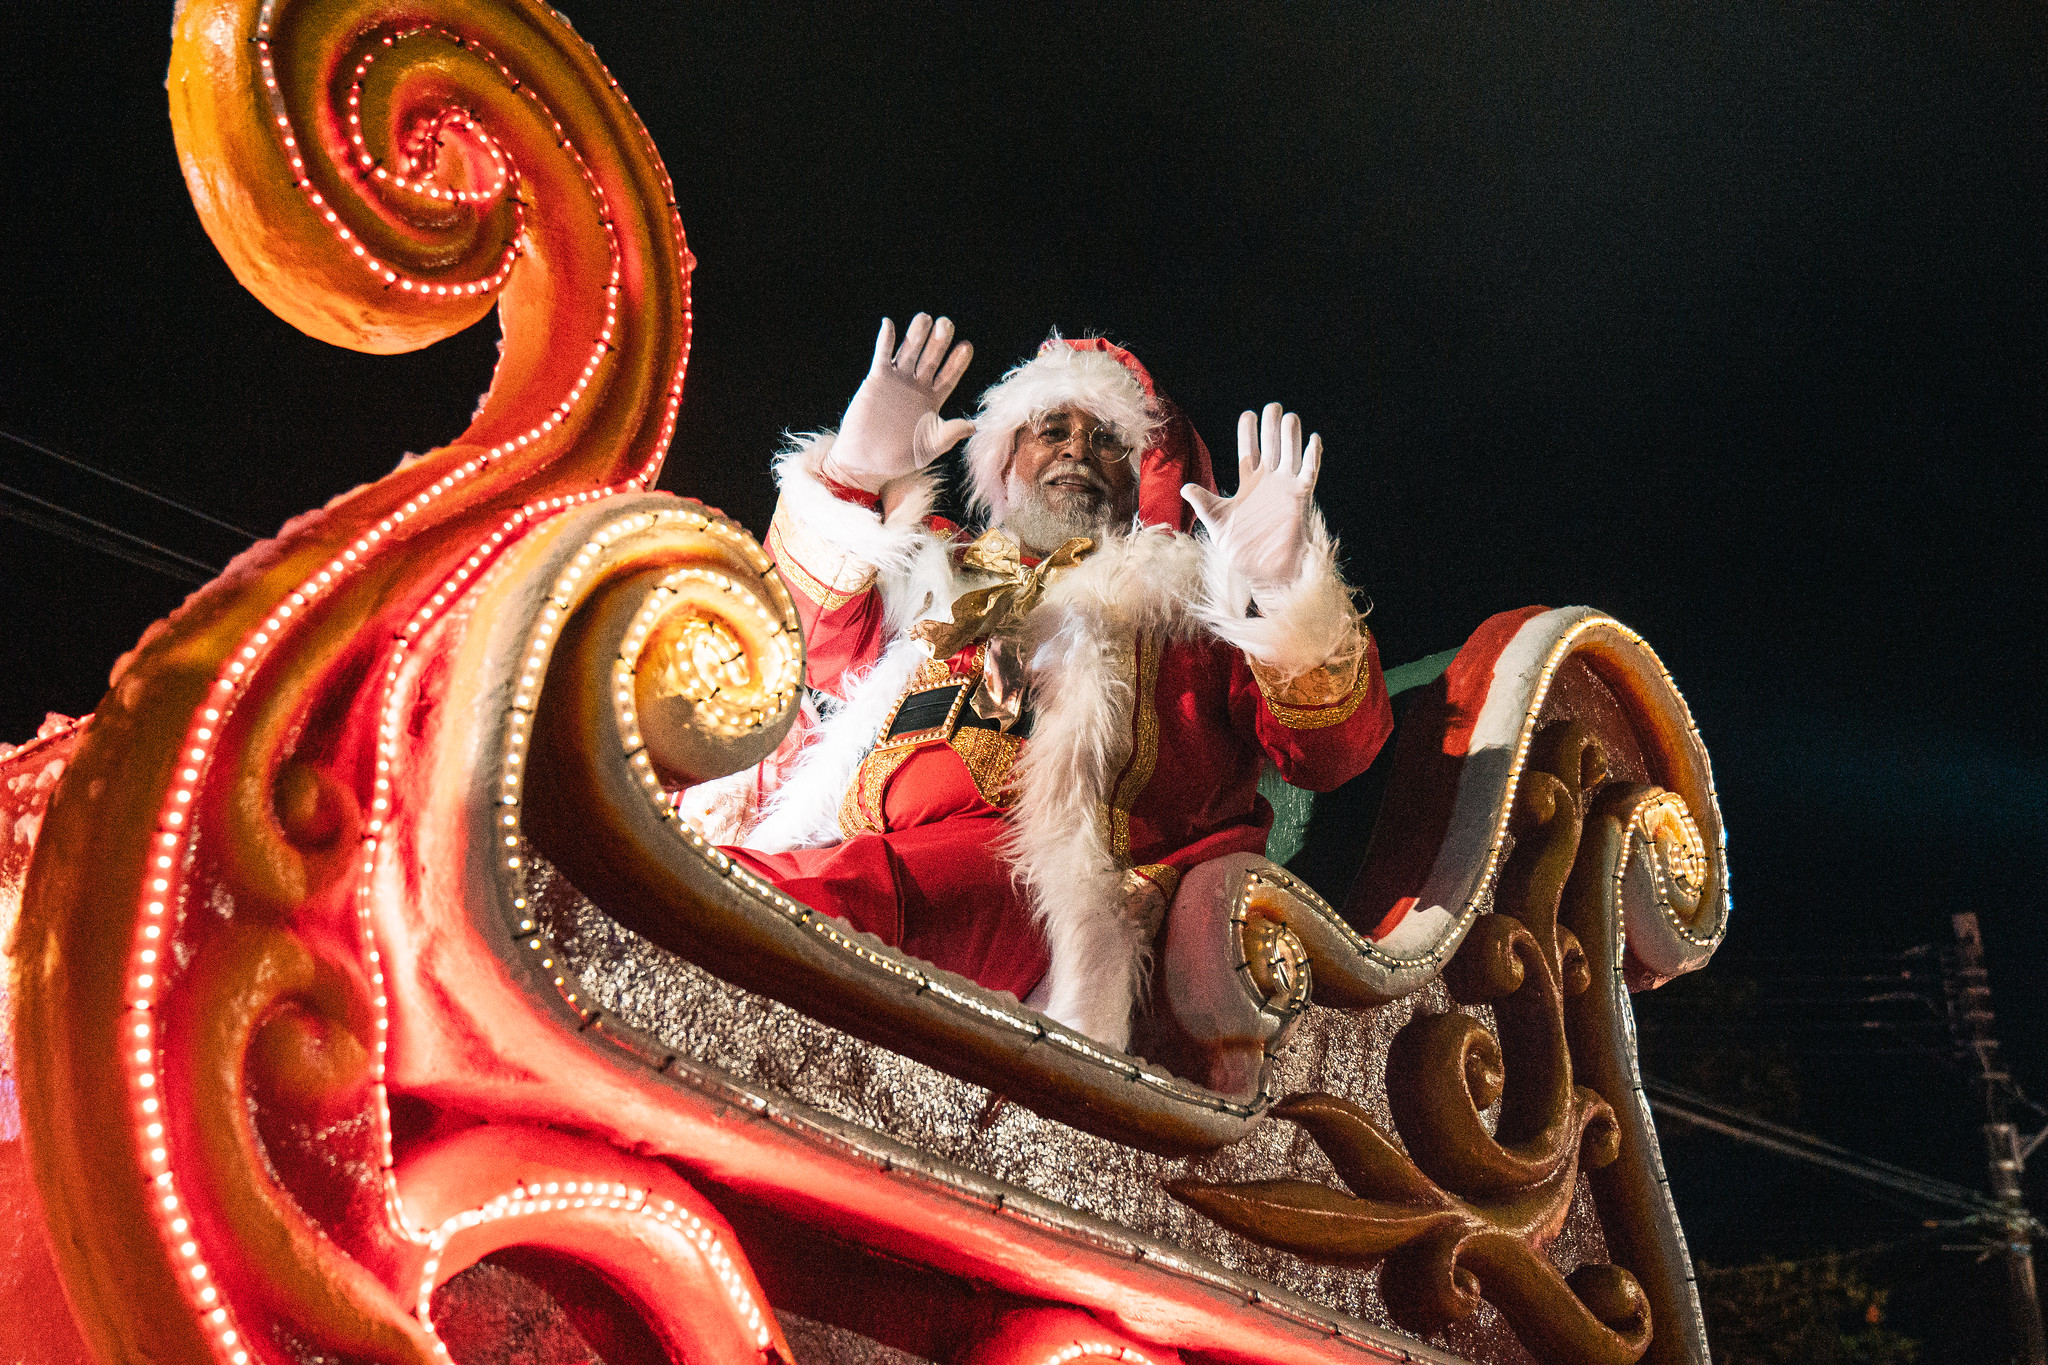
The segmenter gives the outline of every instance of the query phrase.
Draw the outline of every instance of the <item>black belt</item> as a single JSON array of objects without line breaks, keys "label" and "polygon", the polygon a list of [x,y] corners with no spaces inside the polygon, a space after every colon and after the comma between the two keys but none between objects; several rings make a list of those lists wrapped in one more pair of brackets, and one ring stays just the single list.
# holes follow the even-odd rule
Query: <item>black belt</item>
[{"label": "black belt", "polygon": [[[973,709],[968,696],[979,680],[965,680],[958,683],[911,693],[902,700],[880,742],[884,746],[907,739],[916,742],[932,739],[949,739],[957,729],[982,729],[1001,732],[999,720],[981,718]],[[1007,733],[1019,739],[1028,738],[1032,725],[1032,711],[1027,707]]]}]

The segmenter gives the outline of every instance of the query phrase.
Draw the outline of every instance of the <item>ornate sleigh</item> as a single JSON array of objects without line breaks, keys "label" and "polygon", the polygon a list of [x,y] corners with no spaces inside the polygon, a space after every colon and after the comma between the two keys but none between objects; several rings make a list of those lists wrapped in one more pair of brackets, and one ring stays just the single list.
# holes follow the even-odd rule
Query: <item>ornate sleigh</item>
[{"label": "ornate sleigh", "polygon": [[491,392],[464,437],[285,527],[143,638],[95,715],[0,757],[0,918],[12,924],[8,1005],[20,1124],[0,1114],[0,1193],[22,1229],[0,1281],[43,1312],[0,1327],[0,1347],[27,1361],[888,1361],[1706,1361],[1689,1264],[1636,1075],[1628,994],[1702,965],[1726,926],[1725,860],[1707,756],[1677,690],[1640,638],[1594,610],[1527,610],[1490,619],[1446,665],[1395,672],[1405,715],[1362,800],[1322,809],[1312,835],[1362,865],[1329,900],[1281,864],[1243,855],[1192,872],[1162,931],[1154,998],[1131,1054],[1116,1052],[793,903],[708,848],[674,817],[675,792],[765,755],[794,709],[804,648],[785,590],[752,537],[701,503],[648,491],[673,431],[689,344],[688,255],[661,160],[604,67],[558,14],[531,3],[190,0],[178,9],[170,90],[181,159],[206,228],[247,287],[310,334],[372,352],[415,349],[500,309],[507,342]]}]

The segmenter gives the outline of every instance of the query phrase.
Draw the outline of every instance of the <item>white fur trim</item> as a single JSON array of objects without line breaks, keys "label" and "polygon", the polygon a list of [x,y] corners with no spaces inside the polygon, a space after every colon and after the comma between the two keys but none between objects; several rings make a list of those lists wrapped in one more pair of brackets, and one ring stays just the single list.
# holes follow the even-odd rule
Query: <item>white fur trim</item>
[{"label": "white fur trim", "polygon": [[748,835],[743,846],[765,852],[829,846],[843,841],[838,815],[846,791],[913,669],[927,657],[921,645],[909,639],[899,639],[887,649],[875,665],[849,687],[845,700],[827,713],[789,776],[766,801],[761,820]]},{"label": "white fur trim", "polygon": [[1046,350],[1011,369],[982,395],[974,434],[965,446],[971,510],[999,526],[1009,505],[1006,476],[1017,430],[1057,406],[1075,404],[1112,426],[1134,453],[1146,449],[1161,416],[1147,401],[1142,385],[1129,369],[1106,352],[1077,350],[1061,343],[1055,331]]},{"label": "white fur trim", "polygon": [[708,842],[717,845],[739,844],[756,813],[754,807],[760,775],[759,764],[724,777],[693,785],[683,792],[676,802],[677,815],[685,824]]},{"label": "white fur trim", "polygon": [[1077,616],[1099,630],[1119,626],[1186,639],[1197,633],[1201,623],[1189,614],[1202,588],[1204,549],[1197,540],[1168,528],[1134,523],[1129,533],[1110,536],[1104,545],[1058,579],[1048,590],[1028,623],[1034,632],[1050,633],[1055,616]]},{"label": "white fur trim", "polygon": [[931,512],[938,489],[938,476],[929,469],[908,475],[886,484],[881,494],[886,516],[834,495],[823,479],[822,467],[837,434],[816,432],[790,436],[791,446],[775,458],[774,472],[781,494],[781,511],[795,518],[811,534],[835,546],[839,551],[884,575],[907,572],[929,535],[923,524]]},{"label": "white fur trim", "polygon": [[1327,664],[1347,650],[1358,648],[1357,616],[1350,591],[1336,569],[1337,544],[1330,535],[1319,509],[1313,509],[1303,564],[1292,581],[1276,592],[1260,592],[1257,617],[1247,614],[1254,598],[1249,582],[1232,568],[1227,546],[1203,536],[1202,593],[1195,612],[1210,631],[1287,680]]},{"label": "white fur trim", "polygon": [[1109,847],[1104,817],[1114,780],[1131,754],[1135,638],[1141,633],[1185,637],[1195,624],[1186,613],[1199,585],[1199,549],[1190,538],[1149,528],[1113,540],[1056,583],[1027,623],[1034,727],[1014,770],[1017,798],[1002,849],[1023,882],[1047,939],[1051,959],[1045,1014],[1087,1036],[1120,1050],[1128,1044],[1133,1012],[1144,993],[1152,944],[1136,941],[1122,912],[1124,866]]},{"label": "white fur trim", "polygon": [[906,571],[881,576],[876,583],[883,596],[885,632],[892,640],[923,619],[950,620],[953,600],[968,585],[954,572],[951,542],[925,532]]}]

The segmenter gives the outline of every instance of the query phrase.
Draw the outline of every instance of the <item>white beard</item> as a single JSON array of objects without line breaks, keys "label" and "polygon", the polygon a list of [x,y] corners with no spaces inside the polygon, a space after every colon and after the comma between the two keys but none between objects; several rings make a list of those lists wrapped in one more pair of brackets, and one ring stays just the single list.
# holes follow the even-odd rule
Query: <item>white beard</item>
[{"label": "white beard", "polygon": [[1055,507],[1045,488],[1011,475],[1009,482],[1009,504],[1001,527],[1029,550],[1047,555],[1073,537],[1088,536],[1100,545],[1125,527],[1120,526],[1107,497],[1099,502],[1074,497],[1065,509]]}]

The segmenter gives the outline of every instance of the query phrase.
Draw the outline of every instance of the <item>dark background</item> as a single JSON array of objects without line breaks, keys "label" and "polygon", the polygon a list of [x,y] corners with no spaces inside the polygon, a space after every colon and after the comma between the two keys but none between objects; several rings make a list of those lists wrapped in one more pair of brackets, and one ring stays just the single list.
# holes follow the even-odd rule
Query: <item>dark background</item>
[{"label": "dark background", "polygon": [[[678,438],[662,481],[764,529],[772,498],[764,464],[781,430],[831,424],[861,376],[878,316],[947,310],[979,348],[963,402],[1056,326],[1128,343],[1191,413],[1226,467],[1235,412],[1279,397],[1325,435],[1324,502],[1391,664],[1454,646],[1489,613],[1531,602],[1597,604],[1646,633],[1686,691],[1714,754],[1735,871],[1735,927],[1710,977],[1843,976],[1907,946],[1945,940],[1951,911],[1982,915],[2001,1030],[2021,1081],[2045,1093],[2041,834],[2048,819],[2048,732],[2041,721],[2044,312],[2048,294],[2048,7],[1953,1],[1923,4],[1541,5],[1488,14],[1453,5],[1063,7],[578,4],[570,13],[632,97],[669,163],[695,254],[696,341]],[[408,358],[355,356],[300,337],[239,288],[201,230],[179,178],[164,99],[168,5],[18,6],[4,46],[0,424],[259,533],[458,433],[490,375],[495,323]],[[1947,1048],[1938,1030],[1834,1030],[1682,982],[1644,1008],[1658,1032],[1650,1063],[1680,1068],[1705,1045],[1775,1049],[1794,1097],[1758,1106],[1851,1147],[1982,1188],[1982,1154],[1962,1073],[1901,1043]],[[15,522],[0,521],[6,640],[0,738],[26,739],[46,710],[89,711],[116,656],[184,594],[179,583]],[[1697,1133],[1671,1132],[1669,1160],[1696,1252],[1717,1263],[1887,1242],[1919,1233],[1919,1219],[1825,1175]],[[1999,1358],[1997,1272],[1926,1239],[1866,1262],[1931,1360]],[[0,478],[218,566],[242,541],[0,441]]]}]

